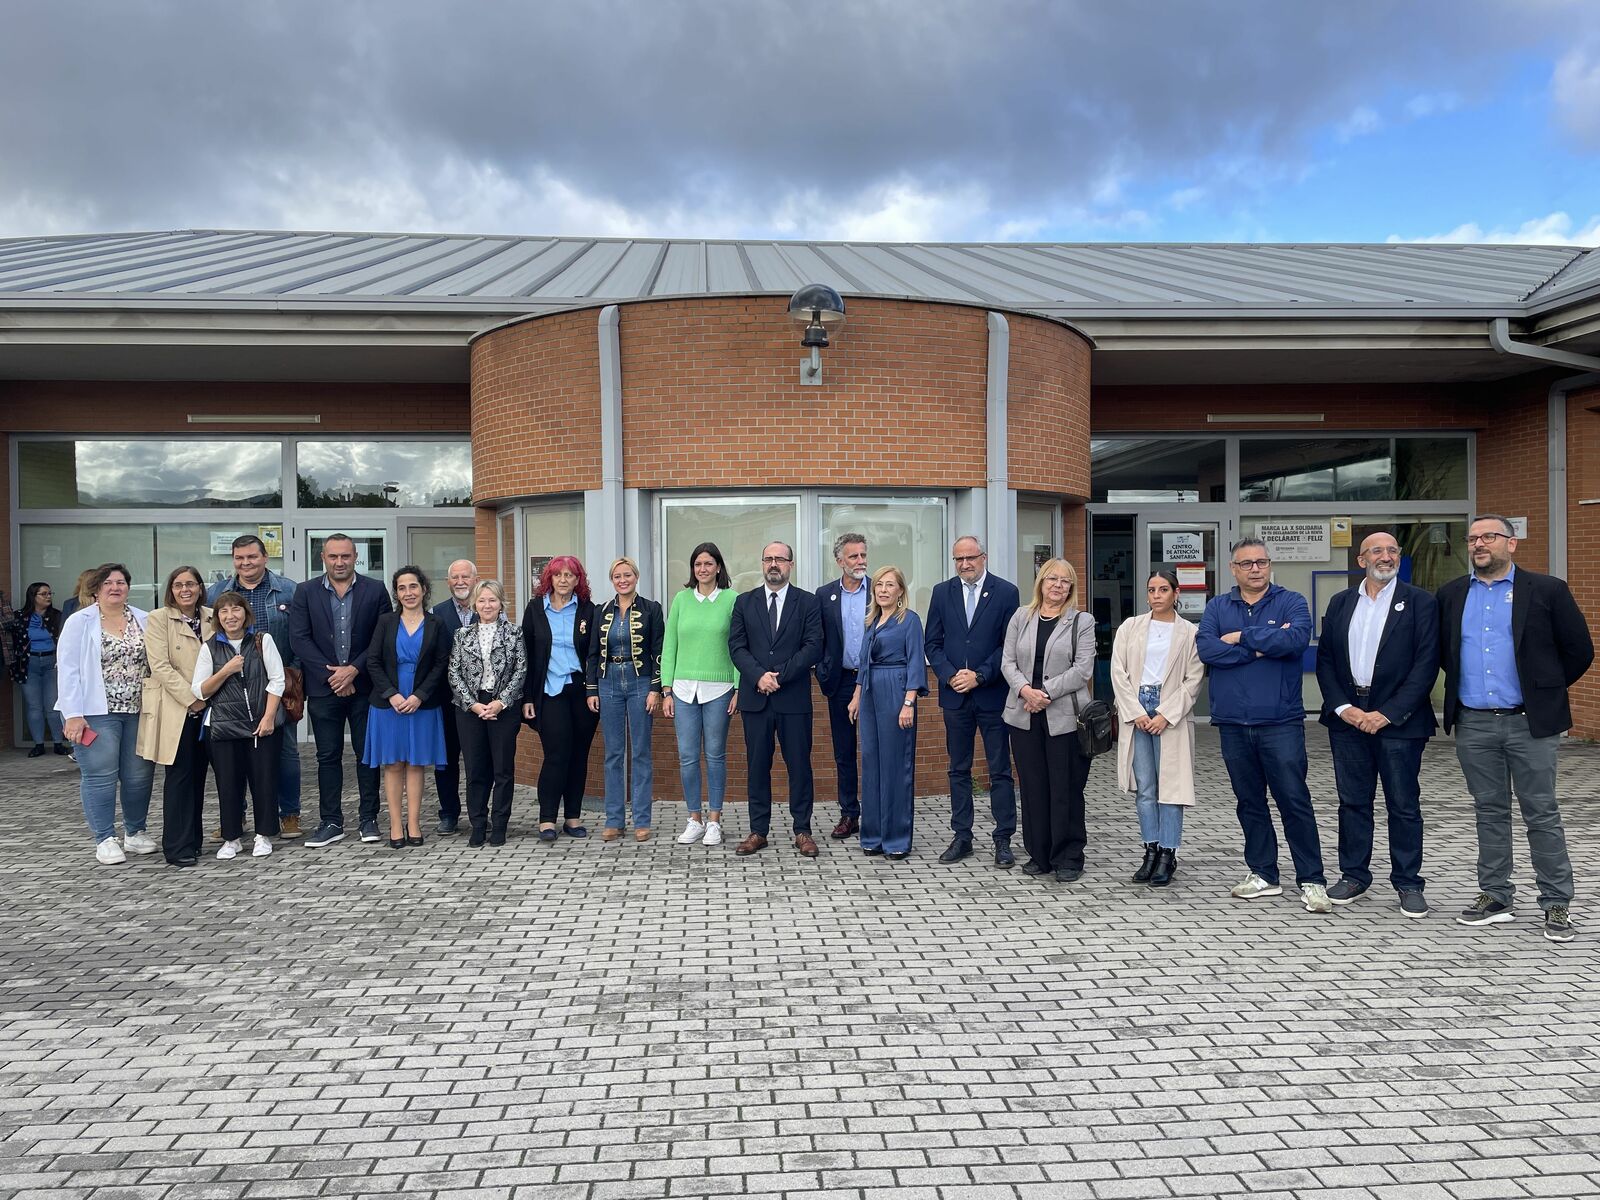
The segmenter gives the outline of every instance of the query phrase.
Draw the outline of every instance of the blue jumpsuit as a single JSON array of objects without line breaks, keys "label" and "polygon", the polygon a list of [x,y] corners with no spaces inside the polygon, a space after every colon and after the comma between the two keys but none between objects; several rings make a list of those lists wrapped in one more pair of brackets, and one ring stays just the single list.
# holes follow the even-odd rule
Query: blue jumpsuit
[{"label": "blue jumpsuit", "polygon": [[916,613],[908,610],[901,620],[868,626],[861,651],[859,730],[861,747],[861,813],[860,844],[863,849],[881,849],[886,853],[907,853],[911,848],[917,728],[903,729],[898,724],[906,691],[927,692],[922,623]]}]

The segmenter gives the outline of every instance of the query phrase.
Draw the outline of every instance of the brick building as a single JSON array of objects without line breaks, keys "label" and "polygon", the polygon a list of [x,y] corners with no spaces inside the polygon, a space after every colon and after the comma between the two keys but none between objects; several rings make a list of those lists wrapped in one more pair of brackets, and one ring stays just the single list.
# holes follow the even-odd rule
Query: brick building
[{"label": "brick building", "polygon": [[[150,605],[157,576],[181,561],[223,573],[232,536],[261,531],[292,578],[312,574],[321,537],[348,530],[373,574],[415,560],[440,579],[450,558],[471,556],[522,604],[541,558],[575,551],[598,577],[618,552],[641,561],[644,593],[665,600],[687,579],[686,550],[702,538],[720,542],[740,587],[755,585],[760,545],[777,538],[797,546],[795,583],[813,588],[832,577],[831,538],[846,527],[868,533],[873,565],[901,565],[918,606],[949,571],[948,543],[965,531],[986,537],[992,572],[1030,582],[1035,562],[1061,552],[1076,563],[1106,651],[1117,622],[1134,613],[1151,563],[1190,563],[1195,607],[1223,583],[1226,545],[1245,531],[1278,545],[1278,581],[1305,592],[1317,613],[1349,576],[1362,535],[1380,525],[1399,534],[1413,581],[1431,587],[1465,570],[1464,525],[1473,511],[1499,511],[1527,523],[1518,562],[1567,576],[1595,623],[1600,617],[1600,251],[1511,246],[1219,246],[791,244],[228,232],[178,232],[0,241],[0,556],[8,599],[43,578],[64,598],[79,570],[115,556],[135,571],[134,604]],[[810,281],[834,286],[848,302],[816,385],[802,382],[799,328],[786,313],[787,296]],[[922,736],[918,790],[943,791],[942,736]],[[1600,677],[1576,690],[1577,733],[1600,735]],[[825,717],[819,711],[818,788],[832,789]],[[730,738],[730,796],[743,794],[738,736]],[[657,723],[658,764],[676,762],[669,728]],[[524,777],[537,767],[537,739],[523,736]],[[658,795],[675,795],[676,771],[657,768]],[[18,717],[7,690],[0,725],[13,738]]]}]

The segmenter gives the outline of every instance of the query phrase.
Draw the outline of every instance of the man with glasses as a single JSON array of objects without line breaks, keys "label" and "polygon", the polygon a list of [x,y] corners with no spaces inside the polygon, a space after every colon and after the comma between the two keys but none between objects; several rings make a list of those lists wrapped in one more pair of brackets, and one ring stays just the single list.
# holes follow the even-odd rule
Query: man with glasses
[{"label": "man with glasses", "polygon": [[1376,532],[1363,539],[1357,560],[1366,573],[1361,584],[1333,595],[1324,616],[1316,654],[1317,674],[1323,700],[1320,720],[1328,729],[1339,800],[1338,847],[1341,878],[1327,891],[1336,906],[1350,903],[1370,889],[1376,788],[1381,779],[1386,805],[1391,878],[1403,915],[1420,919],[1428,914],[1422,877],[1423,823],[1420,805],[1420,770],[1424,748],[1437,727],[1430,694],[1438,673],[1438,607],[1433,595],[1400,579],[1401,553],[1397,540],[1388,532]]},{"label": "man with glasses", "polygon": [[1302,595],[1271,582],[1271,560],[1264,542],[1247,536],[1233,545],[1230,566],[1236,586],[1207,602],[1196,639],[1199,656],[1210,668],[1211,722],[1219,728],[1222,752],[1236,798],[1249,875],[1230,891],[1234,898],[1249,899],[1280,895],[1278,844],[1267,800],[1269,788],[1278,808],[1305,909],[1318,914],[1334,911],[1326,891],[1318,830],[1308,787],[1302,687],[1303,657],[1313,631],[1309,608]]},{"label": "man with glasses", "polygon": [[972,774],[975,735],[982,735],[988,769],[996,867],[1009,868],[1016,862],[1009,843],[1016,830],[1017,813],[1009,750],[1009,735],[1003,716],[1008,688],[999,668],[1006,629],[1020,602],[1016,585],[986,572],[987,554],[977,536],[958,537],[951,551],[957,577],[940,582],[932,590],[924,643],[927,658],[939,682],[939,702],[945,726],[951,794],[951,842],[939,861],[952,864],[972,854],[974,812]]},{"label": "man with glasses", "polygon": [[817,590],[824,636],[822,656],[816,667],[817,682],[827,701],[841,815],[830,836],[842,840],[859,832],[860,807],[857,728],[847,712],[857,683],[860,652],[864,637],[868,595],[868,549],[864,533],[846,532],[836,538],[832,549],[841,576]]},{"label": "man with glasses", "polygon": [[1513,560],[1519,541],[1509,519],[1493,514],[1476,517],[1469,526],[1467,546],[1473,572],[1439,588],[1441,656],[1445,671],[1444,728],[1455,729],[1457,757],[1474,800],[1478,835],[1478,899],[1457,918],[1463,925],[1486,925],[1513,920],[1511,795],[1514,789],[1524,822],[1544,920],[1544,936],[1553,941],[1573,940],[1569,909],[1573,893],[1573,875],[1555,790],[1558,742],[1572,723],[1567,691],[1592,665],[1595,650],[1587,624],[1564,580],[1515,567]]},{"label": "man with glasses", "polygon": [[767,846],[772,804],[771,774],[776,740],[786,768],[795,847],[804,857],[815,858],[819,851],[810,831],[813,803],[811,671],[822,655],[823,638],[819,599],[812,593],[790,586],[794,550],[784,542],[772,542],[762,550],[763,587],[740,594],[734,603],[729,632],[729,653],[740,675],[738,705],[747,745],[747,791],[751,832],[734,850],[740,856],[754,854]]}]

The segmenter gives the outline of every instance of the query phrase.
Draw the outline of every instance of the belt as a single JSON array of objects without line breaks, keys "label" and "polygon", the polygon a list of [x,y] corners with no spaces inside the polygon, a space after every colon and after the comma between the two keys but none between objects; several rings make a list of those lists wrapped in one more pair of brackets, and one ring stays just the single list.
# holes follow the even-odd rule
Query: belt
[{"label": "belt", "polygon": [[617,664],[631,663],[635,661],[632,656],[613,656],[609,655],[605,658],[608,663]]},{"label": "belt", "polygon": [[43,658],[50,658],[56,656],[56,652],[37,652],[29,651],[30,657]]},{"label": "belt", "polygon": [[1519,715],[1525,714],[1525,706],[1521,705],[1513,707],[1483,708],[1476,708],[1471,706],[1461,705],[1464,710],[1500,716]]},{"label": "belt", "polygon": [[1357,698],[1365,699],[1371,696],[1371,687],[1354,686],[1354,693]]},{"label": "belt", "polygon": [[856,675],[860,672],[858,668],[841,667],[841,674],[852,675]]}]

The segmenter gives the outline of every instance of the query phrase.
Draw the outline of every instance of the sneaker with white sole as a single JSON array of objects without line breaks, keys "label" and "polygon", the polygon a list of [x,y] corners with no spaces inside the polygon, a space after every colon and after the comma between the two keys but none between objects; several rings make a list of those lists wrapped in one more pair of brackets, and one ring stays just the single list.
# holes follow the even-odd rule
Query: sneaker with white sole
[{"label": "sneaker with white sole", "polygon": [[677,839],[677,844],[689,845],[700,841],[705,833],[705,826],[698,820],[692,817],[688,821],[685,828]]},{"label": "sneaker with white sole", "polygon": [[122,847],[115,837],[108,837],[97,844],[96,851],[96,858],[99,863],[105,865],[123,864],[126,860],[126,855]]},{"label": "sneaker with white sole", "polygon": [[1283,893],[1279,883],[1270,883],[1257,874],[1251,873],[1242,882],[1231,889],[1230,894],[1233,898],[1237,898],[1250,900],[1262,897],[1279,896]]},{"label": "sneaker with white sole", "polygon": [[147,854],[155,852],[158,848],[155,842],[142,831],[125,834],[122,843],[124,850],[129,853],[140,854]]},{"label": "sneaker with white sole", "polygon": [[1300,885],[1301,898],[1304,907],[1308,912],[1317,913],[1330,913],[1334,911],[1333,901],[1329,898],[1326,888],[1322,885],[1311,883]]},{"label": "sneaker with white sole", "polygon": [[273,844],[270,838],[259,834],[255,836],[252,857],[265,857],[273,853]]},{"label": "sneaker with white sole", "polygon": [[235,858],[241,851],[241,844],[238,838],[224,842],[217,852],[216,857],[222,860],[229,860]]},{"label": "sneaker with white sole", "polygon": [[722,825],[720,821],[713,821],[706,824],[703,840],[703,844],[707,846],[714,846],[721,845],[723,841]]}]

